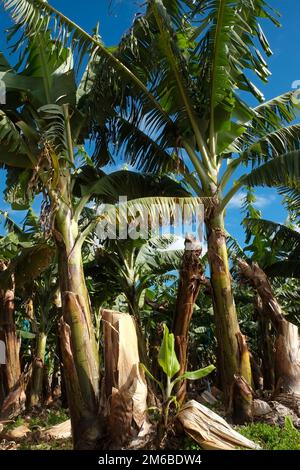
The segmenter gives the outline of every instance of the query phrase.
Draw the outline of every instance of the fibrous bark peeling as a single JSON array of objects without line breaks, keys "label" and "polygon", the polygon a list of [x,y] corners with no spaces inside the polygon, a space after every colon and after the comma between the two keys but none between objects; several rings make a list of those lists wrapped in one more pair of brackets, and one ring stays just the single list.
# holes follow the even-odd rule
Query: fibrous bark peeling
[{"label": "fibrous bark peeling", "polygon": [[97,443],[100,438],[100,426],[98,422],[98,418],[97,413],[94,413],[92,409],[88,407],[83,396],[71,345],[71,330],[68,324],[61,317],[60,324],[60,342],[63,361],[64,374],[71,420],[72,422],[72,436],[75,449],[86,450],[93,450],[97,448]]},{"label": "fibrous bark peeling", "polygon": [[[196,300],[198,296],[201,284],[205,279],[203,268],[200,259],[202,251],[201,245],[192,235],[188,235],[185,240],[185,251],[183,256],[182,265],[180,272],[179,284],[175,312],[173,323],[173,331],[175,338],[175,344],[176,352],[180,365],[179,376],[187,371],[188,352],[188,337],[190,324],[192,317]],[[177,400],[181,403],[184,401],[186,393],[186,380],[179,385],[177,393]]]},{"label": "fibrous bark peeling", "polygon": [[[4,384],[5,394],[8,395],[19,387],[21,380],[20,346],[20,340],[18,337],[15,322],[14,313],[14,280],[12,277],[11,282],[12,287],[10,289],[0,290],[0,327],[2,331],[2,338],[4,342],[6,350],[6,365],[1,366],[4,370]],[[23,393],[17,397],[16,398],[14,413],[18,414],[21,410],[25,402],[25,394],[23,389]],[[1,261],[0,266],[0,271],[3,271],[7,269],[7,264]],[[10,400],[11,406],[10,405],[11,412],[14,407],[11,401],[14,395],[10,395]],[[19,400],[22,394],[22,401]]]},{"label": "fibrous bark peeling", "polygon": [[[61,343],[68,402],[71,412],[71,417],[74,446],[76,450],[92,449],[96,450],[101,432],[98,413],[99,409],[100,389],[99,351],[93,324],[93,316],[88,291],[85,280],[81,250],[84,239],[80,233],[78,223],[78,215],[73,207],[71,174],[65,167],[61,172],[58,182],[57,191],[59,198],[55,198],[51,201],[55,207],[53,223],[51,228],[56,242],[60,292],[61,296],[63,320],[61,330]],[[77,397],[68,392],[75,386]]]},{"label": "fibrous bark peeling", "polygon": [[134,436],[145,434],[149,428],[149,424],[147,418],[147,387],[144,375],[139,366],[139,360],[138,343],[135,323],[133,317],[130,315],[108,310],[102,312],[104,344],[105,373],[102,402],[102,412],[106,418],[108,426],[108,434],[105,445],[112,449],[120,449],[127,445]]},{"label": "fibrous bark peeling", "polygon": [[259,342],[261,359],[263,379],[263,389],[273,391],[275,386],[274,358],[274,341],[273,336],[271,333],[272,324],[269,318],[264,315],[262,302],[260,296],[257,295],[254,302],[254,307],[257,314],[258,327],[259,333]]}]

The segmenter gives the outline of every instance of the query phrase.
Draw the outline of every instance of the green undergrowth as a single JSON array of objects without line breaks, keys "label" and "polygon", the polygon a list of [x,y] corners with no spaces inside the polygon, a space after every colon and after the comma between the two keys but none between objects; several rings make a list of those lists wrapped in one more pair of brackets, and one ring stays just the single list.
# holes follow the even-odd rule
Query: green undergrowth
[{"label": "green undergrowth", "polygon": [[[258,444],[263,450],[300,450],[300,433],[294,426],[290,418],[286,418],[284,427],[274,426],[262,423],[255,423],[244,426],[241,426],[235,429],[242,435]],[[185,438],[184,441],[183,449],[193,451],[202,449],[192,438]]]},{"label": "green undergrowth", "polygon": [[252,440],[261,446],[264,450],[300,450],[300,434],[294,426],[290,418],[286,418],[284,427],[274,426],[262,423],[255,423],[245,426],[240,427],[236,430],[249,439]]},{"label": "green undergrowth", "polygon": [[[27,426],[31,432],[25,437],[19,441],[18,440],[14,450],[72,450],[72,439],[61,439],[46,441],[48,440],[42,440],[37,433],[44,428],[49,428],[66,421],[69,417],[66,411],[61,409],[45,409],[34,411],[31,415],[27,413],[26,415],[20,416],[6,426],[5,431],[12,430],[21,426]],[[1,448],[1,441],[0,443],[0,450]]]},{"label": "green undergrowth", "polygon": [[30,430],[34,430],[37,428],[46,428],[54,426],[63,422],[69,419],[68,413],[64,410],[51,410],[47,409],[40,412],[36,412],[30,416],[31,415],[24,415],[17,418],[12,422],[7,425],[5,429],[8,430],[14,429],[20,426],[24,425],[28,426]]},{"label": "green undergrowth", "polygon": [[[237,427],[236,430],[244,436],[258,444],[265,450],[300,450],[300,434],[294,426],[290,418],[286,418],[284,427],[274,426],[262,423],[255,423],[244,426]],[[66,421],[69,418],[65,410],[43,410],[40,414],[36,414],[28,418],[26,416],[17,418],[14,422],[9,424],[6,429],[12,429],[22,425],[27,425],[33,432],[39,428],[47,428]],[[71,439],[46,442],[36,442],[26,438],[20,443],[19,450],[72,450],[72,443]],[[186,437],[183,442],[182,449],[194,451],[201,450],[201,448],[193,439]]]},{"label": "green undergrowth", "polygon": [[184,440],[183,445],[183,450],[190,451],[194,451],[201,450],[201,448],[192,438],[188,437],[187,436]]},{"label": "green undergrowth", "polygon": [[53,411],[47,410],[47,414],[41,416],[37,415],[36,416],[32,416],[29,423],[29,427],[31,428],[36,426],[43,427],[51,427],[66,421],[70,418],[69,417],[65,410],[57,410]]},{"label": "green undergrowth", "polygon": [[49,450],[73,450],[73,446],[72,441],[71,439],[61,440],[63,439],[59,440],[55,440],[57,441],[52,440],[51,442],[47,442],[33,443],[29,441],[23,441],[18,449],[19,450],[41,450],[45,451]]}]

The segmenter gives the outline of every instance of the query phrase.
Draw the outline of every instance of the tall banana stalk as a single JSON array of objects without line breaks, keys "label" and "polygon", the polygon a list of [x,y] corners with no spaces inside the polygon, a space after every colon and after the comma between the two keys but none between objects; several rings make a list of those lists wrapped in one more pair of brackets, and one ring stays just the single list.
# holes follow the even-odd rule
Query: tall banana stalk
[{"label": "tall banana stalk", "polygon": [[[9,289],[0,289],[0,324],[2,328],[4,341],[6,349],[5,379],[5,385],[7,394],[13,390],[19,384],[21,375],[20,348],[20,340],[17,335],[15,320],[14,302],[15,298],[14,285]],[[4,263],[4,270],[6,267]],[[2,272],[2,266],[0,269]]]},{"label": "tall banana stalk", "polygon": [[214,314],[218,344],[218,368],[225,395],[225,402],[232,403],[235,421],[240,422],[251,419],[251,412],[252,398],[251,394],[244,394],[242,389],[238,387],[237,376],[242,377],[251,388],[252,379],[249,353],[246,344],[241,350],[239,340],[241,336],[232,289],[231,278],[229,267],[223,214],[206,221],[208,238],[208,255],[211,273],[211,285],[213,294]]},{"label": "tall banana stalk", "polygon": [[[67,384],[68,400],[71,414],[74,443],[75,448],[93,448],[99,435],[97,419],[99,404],[99,356],[94,329],[90,302],[84,276],[78,223],[74,216],[72,209],[71,184],[70,175],[66,172],[62,172],[58,184],[60,196],[59,206],[56,213],[54,234],[58,252],[58,266],[62,305],[63,317],[61,325],[61,331],[68,331],[70,347],[68,360],[64,360],[64,372]],[[75,378],[78,383],[78,388],[73,390],[73,382]],[[65,336],[61,332],[61,341],[66,342]],[[91,443],[89,436],[94,436]],[[76,378],[72,375],[76,372]]]},{"label": "tall banana stalk", "polygon": [[37,335],[36,344],[36,348],[35,355],[33,363],[32,380],[30,394],[30,398],[29,402],[31,407],[35,407],[41,404],[41,398],[43,387],[44,367],[46,351],[47,337],[46,332],[41,332]]}]

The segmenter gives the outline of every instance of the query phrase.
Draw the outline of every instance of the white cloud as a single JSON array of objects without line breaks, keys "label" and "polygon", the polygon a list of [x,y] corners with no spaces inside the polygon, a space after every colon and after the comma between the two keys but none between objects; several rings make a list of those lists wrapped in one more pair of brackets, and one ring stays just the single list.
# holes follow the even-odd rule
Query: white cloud
[{"label": "white cloud", "polygon": [[[257,195],[256,197],[256,201],[254,204],[255,208],[261,209],[270,205],[275,200],[275,196],[273,195],[265,196]],[[229,201],[228,207],[231,209],[236,209],[241,208],[244,202],[244,199],[246,194],[242,192],[238,193],[239,194],[234,195],[230,202]]]},{"label": "white cloud", "polygon": [[258,208],[262,208],[267,206],[273,203],[275,199],[275,196],[273,195],[271,195],[267,197],[261,196],[256,196],[256,202],[253,204]]},{"label": "white cloud", "polygon": [[245,194],[241,193],[237,193],[239,194],[235,194],[228,204],[228,208],[232,208],[233,209],[242,207],[243,201]]}]

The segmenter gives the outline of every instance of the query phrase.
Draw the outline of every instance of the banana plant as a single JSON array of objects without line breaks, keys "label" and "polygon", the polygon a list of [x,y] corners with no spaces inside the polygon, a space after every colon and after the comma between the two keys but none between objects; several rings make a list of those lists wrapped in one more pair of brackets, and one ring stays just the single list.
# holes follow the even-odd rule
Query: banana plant
[{"label": "banana plant", "polygon": [[[33,362],[33,369],[31,381],[30,394],[28,402],[30,407],[35,407],[43,404],[43,382],[47,353],[49,350],[48,339],[53,331],[58,319],[58,312],[55,303],[55,299],[58,291],[57,264],[55,261],[35,280],[33,284],[28,290],[28,304],[31,303],[31,310],[29,318],[31,324],[31,328],[35,335],[35,343]],[[30,309],[26,309],[28,314]]]},{"label": "banana plant", "polygon": [[[163,275],[171,271],[179,269],[181,261],[183,250],[171,249],[177,238],[171,235],[164,235],[151,237],[149,239],[127,240],[105,240],[101,246],[96,248],[95,257],[93,261],[86,265],[86,273],[94,280],[96,294],[100,297],[101,301],[113,303],[116,298],[121,294],[125,296],[129,313],[133,315],[136,320],[140,321],[140,308],[143,303],[145,295],[145,290],[151,288],[155,283],[158,276]],[[107,288],[107,284],[110,279],[114,286],[113,290]],[[101,282],[106,278],[108,282]]]},{"label": "banana plant", "polygon": [[[299,264],[300,246],[300,237],[298,227],[293,224],[281,224],[268,220],[264,219],[246,218],[243,223],[248,233],[252,238],[252,243],[245,248],[246,251],[251,253],[251,260],[258,262],[269,277],[277,277],[294,278],[298,279],[300,276]],[[258,244],[258,239],[260,239],[260,247],[263,242],[265,246],[265,251],[260,250]]]},{"label": "banana plant", "polygon": [[141,311],[144,305],[147,290],[154,286],[159,276],[166,276],[168,272],[179,269],[181,262],[183,250],[173,250],[172,246],[177,238],[168,234],[147,239],[107,240],[96,250],[93,261],[86,265],[85,273],[93,280],[93,288],[96,297],[100,300],[101,304],[106,303],[111,306],[121,294],[125,298],[126,308],[135,319],[138,332],[139,351],[143,362],[148,363],[148,356],[145,335],[142,324]]},{"label": "banana plant", "polygon": [[[72,190],[78,170],[76,166],[76,150],[83,142],[82,130],[86,122],[78,104],[82,83],[77,88],[71,50],[61,46],[57,50],[50,32],[47,27],[43,34],[25,35],[19,44],[22,59],[17,70],[12,67],[2,73],[2,79],[6,85],[7,95],[7,104],[1,107],[2,118],[1,123],[1,160],[8,170],[8,176],[15,181],[9,192],[10,199],[20,193],[27,193],[28,202],[38,193],[43,192],[42,217],[46,236],[54,239],[57,247],[59,280],[62,297],[64,322],[62,326],[64,342],[70,344],[68,361],[65,365],[67,388],[73,426],[74,445],[83,447],[87,444],[81,430],[86,418],[97,427],[96,422],[99,394],[99,361],[93,327],[92,313],[82,267],[81,249],[84,239],[79,230],[79,218],[85,204],[78,198],[73,197]],[[77,396],[72,393],[71,363],[76,370]],[[46,20],[39,16],[42,23]]]},{"label": "banana plant", "polygon": [[176,355],[174,334],[169,332],[168,328],[164,323],[164,331],[163,338],[159,352],[158,359],[159,364],[164,373],[165,379],[163,382],[154,377],[144,364],[140,365],[145,372],[158,386],[162,392],[163,402],[163,414],[162,412],[165,428],[168,424],[169,410],[170,406],[173,402],[177,403],[176,394],[172,394],[173,391],[176,384],[187,380],[191,380],[193,381],[202,379],[211,373],[215,370],[215,366],[211,365],[195,371],[185,373],[179,376],[177,375],[180,369],[180,364]]}]

